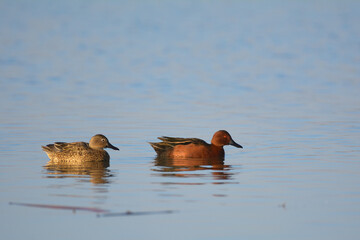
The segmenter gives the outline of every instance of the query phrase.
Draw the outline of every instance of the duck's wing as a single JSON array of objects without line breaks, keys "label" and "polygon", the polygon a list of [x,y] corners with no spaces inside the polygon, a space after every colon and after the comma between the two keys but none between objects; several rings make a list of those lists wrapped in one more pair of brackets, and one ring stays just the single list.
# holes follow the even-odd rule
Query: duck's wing
[{"label": "duck's wing", "polygon": [[196,138],[184,138],[172,137],[162,136],[164,137],[159,137],[157,138],[163,142],[150,142],[150,144],[158,154],[164,153],[165,152],[173,148],[177,145],[197,144],[202,145],[209,145],[204,140]]},{"label": "duck's wing", "polygon": [[170,137],[165,136],[157,138],[165,143],[169,144],[172,146],[178,145],[180,144],[184,145],[189,144],[196,144],[207,145],[207,144],[204,140],[196,138],[186,138]]},{"label": "duck's wing", "polygon": [[50,144],[45,146],[42,146],[42,149],[46,152],[60,152],[64,153],[68,152],[72,152],[76,149],[78,151],[83,151],[89,149],[89,144],[84,142],[76,142],[72,143],[60,142],[55,142],[54,144]]}]

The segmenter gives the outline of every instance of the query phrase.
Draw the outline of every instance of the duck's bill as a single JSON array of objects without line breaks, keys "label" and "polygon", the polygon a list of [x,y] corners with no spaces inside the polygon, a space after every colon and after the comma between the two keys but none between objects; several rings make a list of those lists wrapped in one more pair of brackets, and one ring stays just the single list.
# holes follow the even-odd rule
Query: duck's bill
[{"label": "duck's bill", "polygon": [[116,147],[109,143],[108,142],[108,146],[107,147],[115,150],[119,150],[120,149]]},{"label": "duck's bill", "polygon": [[234,141],[231,139],[229,145],[236,146],[234,147],[240,148],[244,148],[242,146],[238,144]]}]

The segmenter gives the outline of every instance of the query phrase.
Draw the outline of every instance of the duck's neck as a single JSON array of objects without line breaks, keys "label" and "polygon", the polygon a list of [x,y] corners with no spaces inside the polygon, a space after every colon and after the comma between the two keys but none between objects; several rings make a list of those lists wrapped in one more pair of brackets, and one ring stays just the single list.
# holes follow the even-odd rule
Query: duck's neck
[{"label": "duck's neck", "polygon": [[219,157],[224,158],[224,154],[225,156],[223,146],[217,146],[213,144],[211,144],[211,148],[212,156],[215,156]]},{"label": "duck's neck", "polygon": [[94,150],[97,150],[100,151],[105,149],[102,147],[96,146],[98,145],[89,144],[89,147]]}]

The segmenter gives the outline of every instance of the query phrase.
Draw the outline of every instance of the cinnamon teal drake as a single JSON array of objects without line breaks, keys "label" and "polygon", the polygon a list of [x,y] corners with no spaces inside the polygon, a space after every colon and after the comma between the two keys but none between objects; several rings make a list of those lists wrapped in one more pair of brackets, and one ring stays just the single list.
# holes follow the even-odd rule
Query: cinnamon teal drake
[{"label": "cinnamon teal drake", "polygon": [[110,157],[108,153],[103,148],[111,148],[115,150],[119,150],[117,147],[113,146],[105,136],[100,134],[97,134],[91,138],[89,143],[83,142],[72,142],[74,143],[57,142],[42,147],[43,151],[45,151],[51,161],[56,162],[76,162],[99,161],[109,161]]},{"label": "cinnamon teal drake", "polygon": [[203,140],[196,138],[188,138],[162,137],[158,137],[163,142],[150,142],[150,144],[154,149],[158,155],[158,157],[175,158],[224,158],[225,153],[224,152],[223,146],[228,145],[234,146],[238,148],[242,148],[242,146],[236,143],[232,138],[228,132],[224,130],[219,130],[214,134],[210,145]]}]

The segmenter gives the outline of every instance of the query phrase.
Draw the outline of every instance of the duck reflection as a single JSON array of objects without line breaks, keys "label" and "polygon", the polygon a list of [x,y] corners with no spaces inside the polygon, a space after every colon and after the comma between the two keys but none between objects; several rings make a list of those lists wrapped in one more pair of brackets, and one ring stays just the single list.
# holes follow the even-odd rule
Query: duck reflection
[{"label": "duck reflection", "polygon": [[108,169],[109,165],[109,161],[100,161],[96,162],[94,161],[84,162],[78,163],[80,162],[56,162],[50,161],[43,167],[47,170],[48,178],[86,178],[90,177],[90,182],[94,184],[102,184],[109,183],[109,178],[113,176]]},{"label": "duck reflection", "polygon": [[155,164],[158,168],[154,169],[154,171],[162,172],[162,176],[186,177],[203,176],[208,177],[208,174],[194,173],[194,171],[207,170],[211,170],[211,175],[214,180],[230,180],[233,174],[230,170],[232,169],[231,165],[224,165],[224,158],[211,158],[207,159],[203,158],[185,158],[181,159],[177,158],[175,159],[171,158],[157,157],[155,159]]}]

